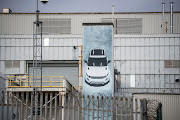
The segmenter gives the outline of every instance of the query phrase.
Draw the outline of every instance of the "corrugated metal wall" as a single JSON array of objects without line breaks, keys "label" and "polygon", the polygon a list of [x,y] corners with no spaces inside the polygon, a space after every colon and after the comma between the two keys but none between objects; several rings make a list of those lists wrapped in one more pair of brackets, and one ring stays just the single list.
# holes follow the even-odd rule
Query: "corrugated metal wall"
[{"label": "corrugated metal wall", "polygon": [[[0,14],[0,34],[32,34],[33,32],[33,23],[35,20],[35,14]],[[102,19],[105,18],[110,18],[113,16],[110,14],[40,14],[40,18],[44,18],[48,19],[53,18],[67,18],[71,19],[71,34],[83,34],[83,30],[82,23],[93,23],[102,22]],[[162,27],[161,29],[162,19],[162,14],[160,13],[135,13],[131,14],[116,14],[115,13],[114,18],[142,18],[142,32],[143,34],[147,34],[162,33]],[[174,33],[180,33],[180,23],[179,25],[180,17],[180,13],[174,13]],[[170,31],[170,15],[169,13],[165,13],[165,21],[169,22],[167,24],[168,34]]]},{"label": "corrugated metal wall", "polygon": [[[1,71],[6,74],[25,74],[26,68],[25,63],[26,65],[26,60],[33,60],[33,42],[32,35],[1,35],[0,38],[0,59],[1,67],[0,71]],[[46,37],[50,38],[49,41],[49,46],[44,46],[44,40],[43,43],[43,49],[42,54],[43,52],[42,59],[45,60],[79,60],[80,52],[81,54],[81,48],[77,45],[82,45],[82,36],[77,36],[79,35],[74,36],[70,35],[59,35],[53,36],[55,35],[51,35],[49,36],[43,36],[45,39]],[[5,60],[20,60],[20,68],[6,68],[5,70]],[[77,46],[76,48],[75,50],[73,46]]]},{"label": "corrugated metal wall", "polygon": [[[2,91],[6,90],[6,86],[5,88],[6,84],[6,76],[0,72],[0,100],[2,100]],[[3,101],[0,101],[0,105],[1,103]]]},{"label": "corrugated metal wall", "polygon": [[[179,79],[180,77],[180,67],[174,68],[165,68],[165,60],[180,60],[180,40],[179,36],[174,35],[170,36],[162,35],[138,36],[132,35],[126,36],[118,35],[115,37],[114,44],[114,58],[115,68],[119,70],[120,72],[120,89],[125,91],[128,92],[125,88],[135,89],[134,88],[134,87],[130,87],[130,76],[133,75],[135,76],[135,84],[135,88],[141,88],[139,89],[148,88],[156,89],[167,88],[180,88],[180,84],[179,82],[175,82],[175,79]],[[147,90],[143,91],[147,93]]]},{"label": "corrugated metal wall", "polygon": [[[180,95],[172,95],[168,94],[170,95],[164,94],[165,95],[161,94],[134,94],[133,97],[139,99],[147,98],[145,99],[150,100],[156,100],[161,103],[162,103],[162,120],[179,120],[180,118]],[[139,108],[141,107],[139,106],[138,105],[138,110],[140,110]],[[140,120],[140,115],[139,118]]]},{"label": "corrugated metal wall", "polygon": [[[180,61],[180,34],[165,34],[163,35],[157,34],[155,35],[114,35],[114,66],[120,73],[120,78],[118,88],[119,93],[147,92],[174,93],[180,93],[180,82],[175,82],[175,79],[180,79],[180,67],[172,68],[165,68],[165,60],[175,60]],[[26,60],[32,60],[32,35],[0,35],[0,56],[1,72],[8,74],[26,74]],[[43,36],[44,38],[49,37],[49,46],[43,46],[43,60],[61,60],[65,61],[80,60],[79,56],[81,55],[81,48],[77,46],[82,45],[83,39],[83,35],[46,35],[48,36]],[[5,60],[20,60],[20,68],[5,68]],[[135,76],[135,87],[130,87],[130,77],[131,75]],[[75,50],[74,46],[76,46]]]},{"label": "corrugated metal wall", "polygon": [[[49,65],[49,66],[45,64],[43,64],[42,71],[42,76],[63,76],[78,90],[79,83],[78,72],[78,63],[74,64],[67,64],[69,65],[65,64],[60,66],[59,64]],[[29,72],[28,74],[29,76],[33,76],[33,67],[29,67],[28,72]],[[48,80],[46,79],[48,78],[43,78],[44,81]],[[52,79],[52,80],[56,80],[57,81],[56,79]]]}]

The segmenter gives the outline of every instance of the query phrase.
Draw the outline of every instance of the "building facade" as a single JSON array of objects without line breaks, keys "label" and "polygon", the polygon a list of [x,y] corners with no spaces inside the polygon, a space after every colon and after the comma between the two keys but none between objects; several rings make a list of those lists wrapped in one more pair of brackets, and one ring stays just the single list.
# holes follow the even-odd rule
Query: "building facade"
[{"label": "building facade", "polygon": [[[165,13],[165,21],[167,21],[167,33],[161,34],[163,33],[162,26],[162,13],[133,13],[121,14],[119,13],[115,14],[112,20],[112,14],[102,14],[40,14],[40,19],[43,23],[43,31],[42,66],[43,76],[63,76],[77,89],[82,88],[82,79],[81,72],[82,74],[81,63],[83,62],[80,58],[82,52],[83,38],[83,28],[82,23],[113,22],[114,24],[114,67],[119,74],[115,74],[116,81],[114,87],[115,94],[149,93],[168,93],[179,94],[180,92],[180,48],[180,25],[178,21],[180,20],[180,13],[174,13],[174,34],[168,34],[170,30],[169,23],[170,18],[170,13]],[[35,20],[35,14],[0,14],[1,25],[0,32],[0,72],[9,76],[32,76],[33,50],[33,23]]]}]

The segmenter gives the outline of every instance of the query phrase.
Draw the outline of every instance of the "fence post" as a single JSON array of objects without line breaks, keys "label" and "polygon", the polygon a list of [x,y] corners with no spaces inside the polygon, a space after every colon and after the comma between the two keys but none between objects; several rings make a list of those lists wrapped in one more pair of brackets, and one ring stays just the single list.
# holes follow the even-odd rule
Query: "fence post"
[{"label": "fence post", "polygon": [[41,91],[40,96],[40,120],[42,120],[43,110],[43,93]]},{"label": "fence post", "polygon": [[134,97],[130,98],[131,108],[131,120],[134,120],[133,111],[133,98]]},{"label": "fence post", "polygon": [[143,120],[147,120],[147,100],[145,99],[143,99]]},{"label": "fence post", "polygon": [[57,120],[57,93],[55,93],[55,106],[54,113],[55,115],[54,116],[55,120]]},{"label": "fence post", "polygon": [[162,120],[162,104],[160,102],[158,105],[158,120]]},{"label": "fence post", "polygon": [[116,108],[116,120],[118,120],[118,97],[114,98],[117,100],[115,100]]},{"label": "fence post", "polygon": [[17,91],[16,96],[16,117],[15,115],[16,120],[18,120],[18,105],[19,93]]},{"label": "fence post", "polygon": [[64,98],[63,103],[63,111],[62,114],[63,112],[62,120],[65,120],[65,116],[66,106],[66,92],[63,96],[63,100]]},{"label": "fence post", "polygon": [[67,120],[70,120],[70,95],[69,93],[67,101],[68,113]]},{"label": "fence post", "polygon": [[28,115],[28,106],[29,102],[28,104],[29,97],[29,94],[30,93],[26,92],[26,110],[25,119],[27,119]]},{"label": "fence post", "polygon": [[113,120],[113,102],[114,98],[112,96],[111,98],[111,120]]},{"label": "fence post", "polygon": [[84,104],[84,97],[86,96],[82,95],[82,120],[84,120],[84,109],[85,111]]},{"label": "fence post", "polygon": [[62,116],[61,113],[62,115],[62,110],[61,112],[62,108],[62,96],[60,92],[59,93],[59,120],[61,120]]},{"label": "fence post", "polygon": [[141,120],[147,120],[147,100],[145,99],[141,100],[140,99],[141,105],[141,111],[140,112],[141,116]]},{"label": "fence post", "polygon": [[35,120],[38,120],[38,93],[35,93]]},{"label": "fence post", "polygon": [[137,99],[135,99],[135,120],[139,120],[137,118],[137,114],[138,104]]},{"label": "fence post", "polygon": [[48,93],[45,93],[45,120],[47,120],[47,105],[48,97]]},{"label": "fence post", "polygon": [[23,106],[24,98],[24,94],[25,93],[21,92],[21,107],[20,111],[21,109],[20,114],[20,119],[22,120],[24,115],[23,114]]},{"label": "fence post", "polygon": [[73,120],[75,120],[75,106],[76,108],[75,103],[75,96],[73,94],[72,98],[73,96],[72,100],[73,98],[73,115],[72,116]]},{"label": "fence post", "polygon": [[49,119],[50,120],[52,120],[52,93],[50,93],[50,111],[49,116],[50,114]]},{"label": "fence post", "polygon": [[89,120],[89,111],[90,99],[88,94],[87,99],[87,106],[88,104],[87,109],[87,120]]},{"label": "fence post", "polygon": [[5,99],[4,95],[4,91],[2,91],[2,111],[1,116],[1,120],[3,120],[4,116],[4,97]]},{"label": "fence post", "polygon": [[102,95],[101,99],[102,103],[102,120],[104,120],[104,97]]},{"label": "fence post", "polygon": [[97,120],[99,120],[99,96],[97,96]]},{"label": "fence post", "polygon": [[[129,108],[128,103],[128,98],[126,96],[125,101],[125,105],[126,105],[125,109],[126,107],[125,114],[129,113],[128,112],[128,106]],[[126,120],[128,119],[128,118],[127,114],[125,117]]]},{"label": "fence post", "polygon": [[109,103],[109,99],[107,95],[106,102],[106,119],[109,120],[109,105],[108,107]]},{"label": "fence post", "polygon": [[30,120],[33,120],[33,100],[34,96],[32,95],[34,95],[32,91],[31,93],[31,111],[30,116]]},{"label": "fence post", "polygon": [[15,119],[14,118],[14,108],[13,110],[14,102],[13,104],[14,100],[14,92],[12,92],[11,101],[11,120]]},{"label": "fence post", "polygon": [[9,92],[7,90],[7,110],[6,115],[6,119],[9,120]]},{"label": "fence post", "polygon": [[120,120],[123,120],[123,115],[122,117],[123,111],[123,105],[124,107],[123,102],[123,97],[120,97],[121,106],[120,109]]},{"label": "fence post", "polygon": [[94,96],[92,96],[92,104],[93,102],[92,107],[92,120],[94,120]]},{"label": "fence post", "polygon": [[80,94],[78,94],[78,100],[77,98],[78,108],[78,118],[76,119],[80,120],[80,102],[78,101],[80,101],[79,97],[80,99]]}]

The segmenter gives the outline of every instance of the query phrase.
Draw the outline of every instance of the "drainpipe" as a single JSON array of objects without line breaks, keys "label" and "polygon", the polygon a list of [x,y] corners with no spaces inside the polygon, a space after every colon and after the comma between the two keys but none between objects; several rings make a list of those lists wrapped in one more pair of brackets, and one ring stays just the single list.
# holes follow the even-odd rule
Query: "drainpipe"
[{"label": "drainpipe", "polygon": [[112,24],[114,21],[114,5],[112,5]]},{"label": "drainpipe", "polygon": [[173,2],[170,2],[170,11],[171,9],[170,14],[170,32],[172,35],[173,31]]},{"label": "drainpipe", "polygon": [[165,3],[162,3],[162,33],[164,33],[164,17],[165,7]]}]

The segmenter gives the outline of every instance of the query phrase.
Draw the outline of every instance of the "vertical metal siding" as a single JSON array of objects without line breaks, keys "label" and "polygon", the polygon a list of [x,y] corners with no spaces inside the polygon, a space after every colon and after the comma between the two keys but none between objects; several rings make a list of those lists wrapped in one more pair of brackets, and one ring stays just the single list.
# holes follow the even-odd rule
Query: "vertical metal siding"
[{"label": "vertical metal siding", "polygon": [[[35,14],[0,14],[0,25],[2,26],[0,29],[0,34],[33,34],[33,23],[35,20]],[[102,18],[110,18],[113,16],[110,14],[40,14],[40,18],[70,18],[71,20],[71,34],[83,34],[83,30],[82,23],[87,23],[102,22]],[[115,14],[114,17],[117,18],[142,18],[142,32],[143,34],[147,34],[162,33],[161,23],[162,15],[161,13],[143,13],[139,14],[138,13],[134,14]],[[174,13],[174,33],[180,33],[180,23],[179,25],[180,18],[180,14],[178,13]],[[169,13],[166,13],[165,16],[165,21],[167,21],[168,23],[167,25],[168,31],[169,34],[169,22],[170,23],[169,18]],[[166,25],[165,23],[165,27],[166,29]]]},{"label": "vertical metal siding", "polygon": [[[170,89],[169,88],[180,88],[180,84],[174,82],[175,79],[179,78],[180,68],[165,68],[164,60],[180,60],[180,34],[166,34],[162,35],[156,34],[158,35],[114,35],[114,67],[120,71],[120,75],[121,85],[120,87],[122,91],[127,92],[132,91],[136,88],[138,90],[142,91],[149,88],[152,92],[156,88],[162,92],[164,88],[168,88],[168,92],[171,92]],[[46,38],[46,37],[50,38],[50,46],[43,46],[43,60],[81,60],[77,57],[81,55],[81,48],[77,45],[82,45],[83,41],[82,35],[45,35],[42,37]],[[33,52],[32,45],[32,35],[0,35],[0,40],[1,46],[0,44],[1,55],[0,53],[1,70],[5,69],[4,64],[4,60],[18,60],[23,61],[28,60],[32,60],[32,50]],[[130,75],[135,75],[136,79],[136,87],[134,88],[130,88]],[[16,72],[14,71],[16,70],[6,69],[6,73]],[[177,91],[171,91],[176,93]],[[76,46],[76,49],[73,47]]]},{"label": "vertical metal siding", "polygon": [[[175,82],[175,79],[179,78],[180,68],[165,68],[165,65],[164,60],[180,60],[180,55],[177,53],[179,53],[180,45],[179,43],[180,39],[179,37],[163,37],[164,35],[160,36],[150,35],[151,37],[146,36],[142,37],[141,35],[138,37],[131,35],[124,37],[123,38],[123,34],[115,37],[114,49],[115,53],[115,67],[119,72],[120,70],[120,75],[121,85],[119,90],[131,90],[135,90],[131,92],[136,92],[137,88],[143,88],[144,90],[149,88],[152,89],[151,92],[155,92],[155,89],[163,91],[158,88],[172,88],[172,89],[176,88],[180,88],[180,84]],[[131,89],[130,85],[130,75],[135,75],[136,77],[136,87]]]},{"label": "vertical metal siding", "polygon": [[[162,119],[165,120],[179,120],[180,116],[179,112],[180,110],[180,95],[172,95],[168,94],[170,95],[162,94],[134,94],[133,97],[139,99],[137,100],[145,98],[149,100],[156,100],[160,102],[161,104],[162,102]],[[138,107],[140,107],[139,105]]]}]

